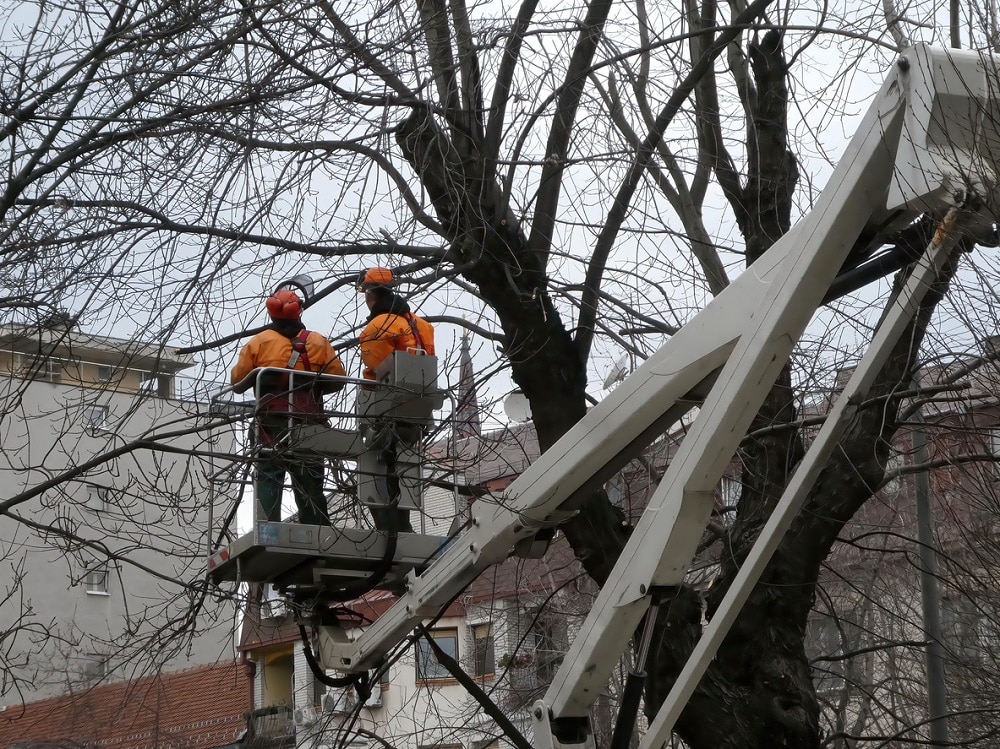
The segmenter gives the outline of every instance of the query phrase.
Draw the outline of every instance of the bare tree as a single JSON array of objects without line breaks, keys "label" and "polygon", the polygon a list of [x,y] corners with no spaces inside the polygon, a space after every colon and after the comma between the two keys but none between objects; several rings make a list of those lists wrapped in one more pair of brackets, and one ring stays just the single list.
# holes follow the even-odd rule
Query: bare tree
[{"label": "bare tree", "polygon": [[[128,1],[109,6],[13,4],[5,21],[0,139],[8,178],[0,199],[3,305],[11,319],[26,319],[66,307],[95,329],[118,329],[200,350],[232,344],[253,314],[249,302],[292,270],[306,269],[323,279],[317,302],[351,285],[358,267],[376,257],[406,276],[413,298],[464,307],[472,326],[498,340],[511,377],[528,398],[541,449],[547,449],[586,413],[589,379],[603,359],[644,355],[790,228],[836,148],[824,136],[853,106],[845,91],[867,70],[882,71],[895,49],[881,37],[927,26],[920,7],[888,19],[753,3],[618,4],[602,0],[550,9],[528,0],[513,8],[431,0],[341,6],[325,1],[274,4]],[[822,566],[844,525],[870,499],[883,477],[905,385],[954,266],[929,295],[869,394],[869,403],[845,436],[676,728],[689,747],[819,746],[820,708],[803,644]],[[785,369],[742,445],[742,494],[736,519],[717,538],[718,574],[707,595],[686,586],[676,590],[651,657],[646,709],[654,712],[772,509],[803,449],[799,371]],[[562,528],[588,575],[604,583],[629,536],[628,519],[598,490]],[[878,302],[833,312],[832,326],[860,320],[861,336],[875,323]],[[837,355],[835,342],[803,352],[804,372],[811,358]],[[919,244],[924,226],[916,226],[892,242]],[[840,65],[820,64],[833,44],[843,49]]]}]

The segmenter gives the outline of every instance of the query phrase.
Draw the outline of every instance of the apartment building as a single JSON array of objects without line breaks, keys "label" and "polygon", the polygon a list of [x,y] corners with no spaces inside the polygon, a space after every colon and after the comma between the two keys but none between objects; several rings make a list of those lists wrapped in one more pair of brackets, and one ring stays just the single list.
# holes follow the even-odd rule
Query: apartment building
[{"label": "apartment building", "polygon": [[[846,528],[825,565],[806,643],[823,709],[824,726],[835,747],[851,745],[852,737],[868,734],[887,737],[885,745],[903,747],[930,740],[929,692],[934,690],[945,706],[950,742],[991,747],[1000,725],[993,709],[1000,692],[1000,520],[1000,372],[996,340],[988,340],[978,354],[937,362],[920,370],[918,380],[923,395],[904,404],[905,422],[892,441],[886,479]],[[832,389],[838,390],[851,372],[843,370]]]},{"label": "apartment building", "polygon": [[207,407],[193,397],[180,397],[179,374],[193,362],[158,345],[85,334],[60,318],[46,326],[8,325],[0,329],[0,598],[0,706],[9,710],[30,701],[87,690],[101,683],[139,679],[156,673],[233,660],[234,605],[205,588],[203,571],[212,519],[234,503],[233,490],[212,480],[221,467],[215,456],[235,451],[234,432],[211,427]]}]

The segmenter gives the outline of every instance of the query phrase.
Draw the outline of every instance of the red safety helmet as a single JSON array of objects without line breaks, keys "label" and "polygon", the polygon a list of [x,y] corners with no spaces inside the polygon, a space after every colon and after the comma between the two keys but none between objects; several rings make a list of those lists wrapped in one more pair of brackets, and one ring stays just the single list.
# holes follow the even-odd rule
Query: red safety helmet
[{"label": "red safety helmet", "polygon": [[298,295],[294,292],[288,289],[280,289],[267,299],[266,304],[266,308],[272,319],[289,320],[293,320],[297,319],[301,316],[302,308],[302,304]]},{"label": "red safety helmet", "polygon": [[358,286],[359,290],[364,291],[379,286],[387,287],[393,285],[394,279],[391,270],[383,267],[372,267],[362,274]]}]

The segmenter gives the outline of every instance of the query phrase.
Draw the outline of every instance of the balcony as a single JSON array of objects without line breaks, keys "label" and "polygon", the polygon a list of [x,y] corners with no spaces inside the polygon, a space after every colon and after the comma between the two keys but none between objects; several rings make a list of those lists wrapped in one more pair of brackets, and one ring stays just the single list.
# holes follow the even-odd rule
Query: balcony
[{"label": "balcony", "polygon": [[247,749],[292,749],[295,745],[295,726],[291,707],[285,706],[272,706],[255,710],[247,715],[247,731],[243,746]]}]

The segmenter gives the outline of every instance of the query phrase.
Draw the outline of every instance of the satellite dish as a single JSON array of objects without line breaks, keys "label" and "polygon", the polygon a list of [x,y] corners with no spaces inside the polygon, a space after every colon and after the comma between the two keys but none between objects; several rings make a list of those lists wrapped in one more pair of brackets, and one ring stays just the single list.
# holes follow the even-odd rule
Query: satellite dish
[{"label": "satellite dish", "polygon": [[626,377],[629,372],[630,359],[628,354],[623,354],[617,361],[603,382],[603,387],[607,389],[621,381]]},{"label": "satellite dish", "polygon": [[301,274],[281,282],[275,290],[287,289],[299,292],[306,302],[314,293],[314,281],[309,275]]},{"label": "satellite dish", "polygon": [[510,420],[517,423],[522,423],[528,421],[531,415],[529,402],[525,395],[520,390],[515,390],[506,396],[504,400],[504,410]]}]

